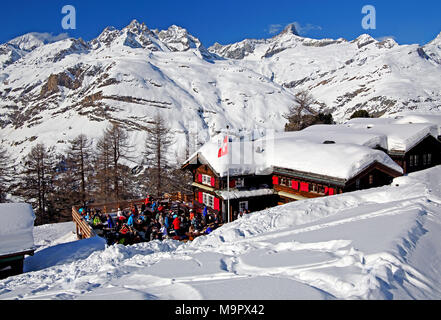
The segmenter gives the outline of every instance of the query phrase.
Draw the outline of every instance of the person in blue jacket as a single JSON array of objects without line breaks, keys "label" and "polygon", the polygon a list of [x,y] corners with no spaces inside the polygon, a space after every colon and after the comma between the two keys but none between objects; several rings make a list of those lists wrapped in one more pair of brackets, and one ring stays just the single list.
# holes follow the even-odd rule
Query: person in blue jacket
[{"label": "person in blue jacket", "polygon": [[134,222],[134,217],[133,219],[134,214],[132,213],[131,213],[128,219],[127,224],[127,225],[132,227]]},{"label": "person in blue jacket", "polygon": [[205,224],[207,224],[207,218],[208,210],[206,205],[203,210],[203,219]]},{"label": "person in blue jacket", "polygon": [[166,229],[167,227],[167,230],[170,226],[169,215],[167,214],[164,219],[164,225]]},{"label": "person in blue jacket", "polygon": [[111,229],[114,228],[115,228],[115,224],[112,218],[109,214],[106,214],[107,220],[107,227]]}]

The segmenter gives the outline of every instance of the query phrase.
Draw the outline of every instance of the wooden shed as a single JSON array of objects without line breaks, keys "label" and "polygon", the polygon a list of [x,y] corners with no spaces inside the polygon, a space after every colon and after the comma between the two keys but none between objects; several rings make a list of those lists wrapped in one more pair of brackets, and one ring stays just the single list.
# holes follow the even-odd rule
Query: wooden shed
[{"label": "wooden shed", "polygon": [[33,231],[35,216],[31,205],[24,203],[7,203],[5,204],[0,204],[0,279],[20,274],[23,272],[23,268],[24,260],[27,255],[33,255],[35,250],[34,244]]}]

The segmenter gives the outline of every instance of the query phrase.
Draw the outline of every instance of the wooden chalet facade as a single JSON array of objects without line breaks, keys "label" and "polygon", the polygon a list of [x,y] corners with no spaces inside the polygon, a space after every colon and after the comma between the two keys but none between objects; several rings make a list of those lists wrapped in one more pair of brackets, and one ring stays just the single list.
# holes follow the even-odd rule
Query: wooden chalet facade
[{"label": "wooden chalet facade", "polygon": [[403,168],[405,174],[411,173],[417,171],[427,169],[441,164],[441,141],[431,135],[427,135],[426,137],[421,140],[421,141],[408,151],[400,150],[393,150],[387,151],[388,155],[399,165]]},{"label": "wooden chalet facade", "polygon": [[228,199],[230,207],[230,216],[229,220],[232,221],[236,219],[239,212],[244,210],[257,211],[277,205],[277,198],[272,189],[271,176],[247,175],[230,177],[230,189],[228,193],[227,177],[221,177],[207,164],[198,163],[197,165],[184,165],[183,169],[191,170],[193,175],[193,194],[195,201],[202,205],[206,205],[210,211],[219,213],[223,221],[228,221],[227,212],[228,214]]},{"label": "wooden chalet facade", "polygon": [[33,256],[35,250],[31,249],[31,250],[2,255],[0,255],[0,279],[4,279],[8,277],[18,275],[23,273],[23,268],[25,256],[29,255]]},{"label": "wooden chalet facade", "polygon": [[230,192],[227,191],[227,177],[221,177],[205,159],[204,157],[198,154],[191,161],[187,161],[181,168],[192,171],[193,177],[192,187],[195,201],[200,204],[208,207],[211,212],[216,212],[220,214],[224,222],[228,221],[228,199],[230,206],[230,221],[236,220],[238,213],[244,210],[257,211],[294,201],[334,195],[359,190],[382,186],[390,184],[394,178],[401,176],[402,172],[397,171],[379,162],[375,161],[355,176],[346,179],[308,172],[273,166],[270,173],[263,175],[250,174],[246,175],[238,175],[230,177]]},{"label": "wooden chalet facade", "polygon": [[278,204],[281,205],[289,202],[333,195],[360,190],[383,186],[391,183],[394,178],[402,175],[401,173],[391,169],[378,162],[374,162],[373,164],[354,177],[348,180],[334,177],[276,167],[273,174],[272,179],[273,187],[275,192],[278,196]]}]

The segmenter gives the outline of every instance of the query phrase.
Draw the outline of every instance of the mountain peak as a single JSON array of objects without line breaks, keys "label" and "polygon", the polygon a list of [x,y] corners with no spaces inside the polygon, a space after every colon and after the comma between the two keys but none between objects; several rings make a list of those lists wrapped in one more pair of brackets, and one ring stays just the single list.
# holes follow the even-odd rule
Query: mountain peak
[{"label": "mountain peak", "polygon": [[440,44],[441,46],[441,31],[436,38],[429,43],[431,44]]},{"label": "mountain peak", "polygon": [[378,41],[368,34],[362,34],[356,39],[351,42],[357,44],[359,49],[372,43],[378,42]]},{"label": "mountain peak", "polygon": [[283,29],[284,30],[277,35],[280,36],[286,34],[291,34],[297,36],[299,36],[299,34],[295,25],[295,23],[290,23],[292,24],[289,24]]},{"label": "mountain peak", "polygon": [[150,33],[150,32],[149,28],[144,24],[146,23],[140,23],[135,19],[133,19],[129,25],[124,28],[123,29],[123,30],[127,30],[132,32],[136,34],[140,34],[146,32]]},{"label": "mountain peak", "polygon": [[55,42],[69,38],[67,33],[62,33],[56,36],[55,36],[50,33],[45,33],[31,32],[15,38],[9,41],[8,43],[13,45],[22,50],[28,51],[32,51],[36,48],[46,44]]}]

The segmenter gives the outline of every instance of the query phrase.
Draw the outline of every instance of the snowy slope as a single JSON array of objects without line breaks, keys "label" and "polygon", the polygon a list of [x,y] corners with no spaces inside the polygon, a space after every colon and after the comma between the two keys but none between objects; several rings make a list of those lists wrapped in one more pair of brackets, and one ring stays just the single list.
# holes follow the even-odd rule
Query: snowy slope
[{"label": "snowy slope", "polygon": [[144,24],[135,20],[121,30],[111,27],[106,28],[97,38],[90,41],[35,33],[22,36],[0,46],[0,138],[18,162],[36,143],[43,142],[62,151],[66,146],[66,142],[82,132],[96,140],[110,120],[119,122],[130,131],[130,137],[139,156],[143,150],[146,126],[158,111],[165,117],[176,136],[177,143],[171,153],[183,153],[185,142],[192,134],[196,135],[199,146],[228,125],[235,130],[261,128],[283,130],[286,120],[283,115],[293,103],[293,97],[298,90],[308,89],[317,100],[314,109],[332,113],[337,121],[344,121],[357,109],[365,109],[378,115],[414,109],[439,111],[441,104],[441,92],[438,84],[441,73],[441,66],[436,57],[440,54],[439,37],[422,48],[417,45],[399,45],[391,39],[380,42],[365,34],[352,41],[341,39],[310,39],[299,36],[292,25],[273,38],[257,40],[247,39],[239,43],[224,46],[218,44],[208,49],[184,28],[174,25],[166,30],[151,30]]},{"label": "snowy slope", "polygon": [[[145,243],[126,247],[119,245],[102,248],[88,240],[61,243],[64,250],[57,250],[58,244],[36,252],[33,258],[43,261],[46,255],[53,262],[52,266],[0,281],[0,299],[188,299],[192,300],[207,299],[441,299],[441,274],[439,267],[441,260],[441,166],[397,178],[391,186],[323,198],[301,201],[255,213],[218,229],[211,234],[186,244],[170,241]],[[60,239],[67,230],[61,224],[59,237],[55,231],[49,238]],[[92,248],[98,248],[86,257],[82,251]],[[58,224],[46,228],[58,229]],[[25,267],[31,265],[26,258]],[[79,258],[70,261],[77,253]],[[65,260],[67,252],[70,258]]]}]

